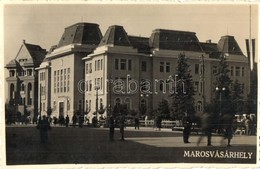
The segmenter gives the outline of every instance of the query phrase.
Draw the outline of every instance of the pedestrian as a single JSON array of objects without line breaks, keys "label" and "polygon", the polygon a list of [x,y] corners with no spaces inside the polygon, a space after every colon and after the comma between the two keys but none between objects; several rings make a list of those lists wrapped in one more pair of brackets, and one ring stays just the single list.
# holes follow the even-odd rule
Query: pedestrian
[{"label": "pedestrian", "polygon": [[76,115],[74,114],[72,118],[73,126],[74,127],[76,127],[77,119]]},{"label": "pedestrian", "polygon": [[200,126],[201,124],[202,133],[197,142],[197,145],[198,147],[203,137],[207,137],[207,146],[212,146],[211,142],[212,132],[212,128],[211,117],[209,113],[205,112],[204,112],[200,120],[201,122]]},{"label": "pedestrian", "polygon": [[84,119],[83,115],[81,114],[80,113],[79,120],[79,127],[82,128],[83,127]]},{"label": "pedestrian", "polygon": [[156,122],[156,126],[160,132],[161,128],[161,125],[162,119],[160,115],[158,117],[157,115]]},{"label": "pedestrian", "polygon": [[231,145],[230,143],[233,136],[232,126],[233,122],[233,115],[229,114],[224,114],[222,118],[222,125],[225,131],[224,134],[223,139],[221,141],[221,145],[223,145],[224,140],[227,139],[228,141],[227,146],[230,147]]},{"label": "pedestrian", "polygon": [[125,125],[124,122],[125,124],[125,119],[123,115],[120,116],[119,125],[120,129],[121,139],[119,140],[124,141],[124,129]]},{"label": "pedestrian", "polygon": [[67,115],[65,120],[66,124],[66,127],[68,127],[69,123],[69,116]]},{"label": "pedestrian", "polygon": [[188,114],[186,114],[183,119],[183,128],[184,126],[183,133],[183,139],[184,143],[190,143],[189,140],[189,139],[191,128],[192,122],[191,124],[190,118],[186,115]]},{"label": "pedestrian", "polygon": [[136,115],[135,120],[135,129],[138,129],[139,131],[139,119]]},{"label": "pedestrian", "polygon": [[251,133],[250,128],[251,124],[251,120],[249,116],[247,115],[246,114],[246,118],[244,122],[244,123],[246,130],[246,135],[250,135]]},{"label": "pedestrian", "polygon": [[108,122],[109,124],[109,139],[110,141],[114,141],[114,135],[115,121],[113,115],[111,115]]},{"label": "pedestrian", "polygon": [[145,125],[147,128],[148,122],[148,116],[146,114],[145,119]]},{"label": "pedestrian", "polygon": [[42,143],[47,143],[48,141],[48,130],[51,130],[51,128],[50,124],[45,115],[41,118],[43,119],[40,119],[38,124],[37,127],[40,131],[41,144]]}]

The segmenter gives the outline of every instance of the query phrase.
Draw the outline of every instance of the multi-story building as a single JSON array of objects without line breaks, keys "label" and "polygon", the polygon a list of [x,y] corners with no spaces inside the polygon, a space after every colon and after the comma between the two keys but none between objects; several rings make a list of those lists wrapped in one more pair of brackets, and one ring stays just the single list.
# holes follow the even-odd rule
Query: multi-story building
[{"label": "multi-story building", "polygon": [[[78,85],[80,81],[84,81],[84,63],[82,60],[82,58],[91,53],[96,47],[99,43],[102,37],[101,32],[97,24],[87,23],[78,23],[73,25],[66,28],[57,46],[51,48],[50,52],[45,56],[48,60],[41,65],[39,69],[39,73],[51,78],[39,79],[42,91],[49,89],[51,97],[45,96],[42,92],[41,102],[43,108],[45,108],[41,110],[46,110],[46,106],[50,106],[52,110],[52,115],[57,117],[69,115],[71,117],[77,111],[83,112],[84,108],[84,93],[80,90],[85,90]],[[50,99],[45,104],[44,98]],[[45,85],[49,85],[46,89]]]},{"label": "multi-story building", "polygon": [[173,86],[168,85],[169,80],[176,80],[175,70],[177,66],[177,60],[180,53],[184,53],[189,59],[190,70],[194,83],[195,91],[195,105],[198,112],[203,111],[203,103],[210,102],[214,95],[216,84],[215,74],[217,73],[218,61],[219,57],[225,55],[229,64],[230,76],[233,81],[238,80],[243,89],[245,98],[249,92],[250,84],[248,80],[250,75],[250,70],[248,66],[247,60],[233,36],[222,36],[218,43],[213,43],[209,40],[204,43],[200,42],[194,32],[157,29],[153,31],[150,37],[141,37],[128,35],[123,26],[114,25],[109,27],[103,37],[97,24],[87,23],[78,23],[66,28],[57,46],[51,48],[44,61],[39,68],[39,106],[44,113],[51,106],[54,116],[64,116],[68,114],[71,117],[76,111],[83,112],[87,112],[90,120],[97,115],[94,113],[102,108],[106,112],[102,115],[106,117],[115,104],[119,103],[126,104],[129,110],[133,110],[140,111],[144,114],[150,113],[157,108],[159,102],[164,99],[171,103],[171,97],[169,97]]},{"label": "multi-story building", "polygon": [[41,63],[44,59],[46,54],[46,50],[37,45],[26,43],[24,40],[18,52],[16,57],[8,63],[5,67],[9,70],[9,75],[6,79],[8,86],[7,98],[8,102],[16,108],[16,111],[20,112],[22,116],[25,112],[25,111],[29,113],[31,117],[38,113],[38,75],[36,69]]},{"label": "multi-story building", "polygon": [[[177,59],[180,53],[184,53],[189,59],[190,69],[196,91],[195,98],[196,111],[202,111],[203,103],[203,98],[206,102],[210,102],[214,94],[216,86],[216,80],[214,75],[218,70],[218,58],[222,55],[226,55],[229,66],[231,80],[238,80],[242,85],[245,98],[249,92],[249,71],[247,60],[233,36],[222,36],[218,43],[211,43],[210,40],[205,43],[200,43],[194,32],[168,30],[158,29],[154,30],[149,38],[129,36],[122,26],[115,25],[109,27],[101,41],[92,53],[83,58],[85,62],[85,108],[89,112],[89,119],[95,116],[94,112],[102,105],[107,108],[112,107],[118,103],[125,103],[130,110],[145,111],[147,114],[157,108],[158,104],[162,99],[167,99],[171,104],[171,99],[169,96],[169,87],[167,87],[167,80],[176,77],[175,72],[177,64]],[[204,67],[204,72],[202,77],[202,64]]]}]

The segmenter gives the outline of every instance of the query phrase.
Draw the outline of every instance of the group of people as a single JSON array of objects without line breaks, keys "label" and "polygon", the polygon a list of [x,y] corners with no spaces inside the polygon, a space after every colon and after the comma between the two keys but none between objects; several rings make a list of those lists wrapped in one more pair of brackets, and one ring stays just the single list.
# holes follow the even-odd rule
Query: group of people
[{"label": "group of people", "polygon": [[[212,146],[211,142],[212,132],[213,128],[216,128],[217,126],[217,131],[223,131],[223,137],[221,140],[221,145],[225,144],[224,143],[224,140],[227,139],[227,146],[230,147],[231,145],[231,140],[233,136],[232,126],[234,117],[230,114],[224,114],[218,121],[219,124],[217,125],[214,123],[211,115],[207,113],[203,113],[202,117],[200,119],[200,126],[202,131],[202,135],[198,138],[197,145],[198,146],[199,146],[203,138],[203,137],[207,137],[207,146]],[[185,116],[183,120],[183,124],[184,128],[183,133],[183,142],[186,143],[190,143],[189,140],[190,133],[191,131],[192,123],[189,117],[187,116]]]},{"label": "group of people", "polygon": [[[109,139],[110,141],[114,141],[114,134],[115,128],[117,124],[116,125],[116,120],[113,115],[114,114],[110,115],[108,123],[109,125]],[[125,140],[124,137],[125,120],[125,118],[122,114],[119,119],[119,127],[120,129],[121,139],[119,140],[123,141]]]}]

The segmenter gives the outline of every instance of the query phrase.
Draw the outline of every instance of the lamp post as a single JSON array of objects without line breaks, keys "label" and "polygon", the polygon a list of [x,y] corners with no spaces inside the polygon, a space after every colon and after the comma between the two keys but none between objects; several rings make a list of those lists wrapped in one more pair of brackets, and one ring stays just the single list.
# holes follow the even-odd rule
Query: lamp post
[{"label": "lamp post", "polygon": [[[218,105],[220,105],[219,109],[220,107],[218,118],[218,123],[220,122],[220,118],[222,114],[222,109],[221,111],[222,107],[222,92],[223,92],[227,89],[225,87],[219,88],[220,87],[216,87],[216,91],[219,91],[219,98],[220,104]],[[218,131],[219,129],[219,124],[218,125]]]},{"label": "lamp post", "polygon": [[[149,94],[145,94],[141,93],[140,97],[143,98],[144,98],[144,106],[145,110],[144,114],[146,115],[147,111],[147,99],[149,96]],[[142,107],[143,109],[143,104],[141,104],[142,106],[141,105],[141,110],[143,110]],[[141,100],[141,102],[142,102],[142,101]]]}]

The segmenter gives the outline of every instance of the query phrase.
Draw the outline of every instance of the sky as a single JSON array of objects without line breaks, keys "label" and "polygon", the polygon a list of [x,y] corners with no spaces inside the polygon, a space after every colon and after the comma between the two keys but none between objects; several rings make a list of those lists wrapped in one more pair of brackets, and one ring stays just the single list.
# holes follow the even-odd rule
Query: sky
[{"label": "sky", "polygon": [[[235,37],[243,52],[246,56],[245,39],[249,38],[250,8],[248,4],[238,5],[224,5],[217,4],[203,5],[155,4],[123,5],[116,4],[112,5],[82,4],[24,4],[16,5],[6,4],[3,6],[4,14],[4,54],[5,64],[15,57],[22,43],[23,39],[28,43],[37,44],[43,48],[49,50],[52,45],[57,45],[65,28],[78,22],[87,22],[99,24],[103,36],[110,25],[119,25],[123,26],[128,34],[146,37],[150,37],[153,30],[159,28],[164,29],[179,30],[195,32],[198,38],[201,42],[211,39],[214,44],[218,42],[221,36],[230,35]],[[252,4],[251,11],[251,38],[257,38],[257,31],[258,7]]]}]

